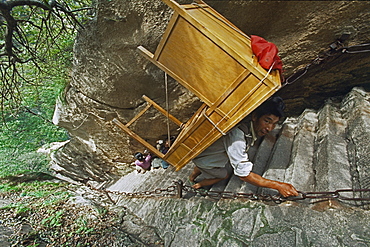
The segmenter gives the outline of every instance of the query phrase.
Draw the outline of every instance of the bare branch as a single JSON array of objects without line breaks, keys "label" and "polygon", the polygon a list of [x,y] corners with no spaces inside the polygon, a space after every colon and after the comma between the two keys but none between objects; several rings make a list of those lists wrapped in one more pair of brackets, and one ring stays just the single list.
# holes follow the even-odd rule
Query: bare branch
[{"label": "bare branch", "polygon": [[[42,69],[41,64],[48,61],[53,54],[52,49],[61,48],[56,40],[62,38],[64,33],[75,32],[76,26],[83,27],[74,14],[78,11],[87,10],[92,8],[81,8],[72,10],[65,4],[52,0],[48,3],[42,0],[4,0],[0,2],[0,32],[2,41],[0,44],[0,103],[2,109],[5,101],[13,100],[15,102],[19,102],[20,92],[19,88],[26,83],[32,83],[33,79],[30,76],[30,69],[36,80]],[[26,70],[21,69],[26,64]],[[20,7],[27,6],[30,9]]]},{"label": "bare branch", "polygon": [[18,6],[25,6],[25,5],[29,6],[33,6],[41,8],[45,10],[47,10],[52,11],[52,7],[48,5],[41,1],[33,0],[13,0],[11,1],[2,1],[0,4],[0,8],[3,9],[11,9]]}]

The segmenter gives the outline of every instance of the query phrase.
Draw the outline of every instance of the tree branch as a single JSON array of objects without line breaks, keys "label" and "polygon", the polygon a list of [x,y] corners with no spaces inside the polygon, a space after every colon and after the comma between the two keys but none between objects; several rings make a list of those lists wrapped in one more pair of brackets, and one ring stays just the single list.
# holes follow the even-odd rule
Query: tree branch
[{"label": "tree branch", "polygon": [[[39,74],[43,69],[42,63],[46,62],[49,58],[54,59],[55,53],[55,48],[62,49],[56,41],[62,39],[64,33],[75,32],[76,26],[83,27],[74,14],[78,11],[92,9],[90,8],[82,8],[71,10],[66,4],[66,6],[53,0],[48,1],[40,0],[0,0],[0,36],[3,41],[0,45],[0,103],[3,108],[4,102],[13,101],[11,100],[20,102],[21,94],[19,89],[25,84],[33,82],[32,76],[36,79],[40,78]],[[25,5],[28,8],[20,8]]]},{"label": "tree branch", "polygon": [[18,6],[25,6],[25,5],[38,7],[43,9],[46,10],[52,11],[52,7],[50,5],[43,3],[45,2],[34,0],[14,0],[10,1],[3,1],[0,3],[0,7],[1,9],[6,8],[10,10],[15,7]]}]

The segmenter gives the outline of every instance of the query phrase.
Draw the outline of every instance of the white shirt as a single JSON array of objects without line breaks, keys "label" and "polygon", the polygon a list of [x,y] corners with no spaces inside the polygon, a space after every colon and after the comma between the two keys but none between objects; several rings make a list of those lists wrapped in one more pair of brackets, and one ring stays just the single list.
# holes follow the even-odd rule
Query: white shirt
[{"label": "white shirt", "polygon": [[[234,173],[237,176],[243,177],[248,176],[251,171],[253,167],[253,163],[249,161],[247,151],[249,147],[247,147],[246,137],[250,137],[237,127],[232,129],[228,134],[222,137],[214,143],[199,155],[193,159],[194,164],[200,168],[205,169],[210,169],[218,167],[225,167],[229,163],[233,167]],[[253,127],[251,125],[252,131],[251,136],[255,141],[255,135],[253,132]]]}]

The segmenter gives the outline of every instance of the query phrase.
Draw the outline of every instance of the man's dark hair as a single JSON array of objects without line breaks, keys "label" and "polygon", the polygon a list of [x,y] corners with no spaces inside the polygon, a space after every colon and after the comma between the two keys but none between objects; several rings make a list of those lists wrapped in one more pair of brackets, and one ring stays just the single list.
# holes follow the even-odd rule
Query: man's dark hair
[{"label": "man's dark hair", "polygon": [[272,114],[280,118],[282,118],[286,115],[284,113],[285,105],[285,104],[280,96],[274,96],[270,98],[263,103],[253,112],[257,118],[259,118],[264,115],[268,115]]},{"label": "man's dark hair", "polygon": [[140,161],[144,160],[144,155],[140,152],[136,152],[134,155],[135,158]]}]

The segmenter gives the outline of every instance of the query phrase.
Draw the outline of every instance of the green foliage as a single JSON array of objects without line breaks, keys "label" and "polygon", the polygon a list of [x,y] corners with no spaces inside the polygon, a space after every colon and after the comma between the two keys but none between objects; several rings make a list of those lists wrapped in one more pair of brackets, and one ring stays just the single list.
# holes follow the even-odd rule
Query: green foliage
[{"label": "green foliage", "polygon": [[[28,241],[24,246],[36,246],[49,236],[51,241],[56,239],[61,243],[57,246],[90,246],[83,244],[91,242],[91,235],[96,241],[101,239],[100,234],[104,237],[104,232],[110,232],[115,223],[115,215],[111,215],[104,207],[89,211],[88,217],[81,215],[85,207],[71,204],[71,193],[64,188],[65,184],[38,181],[42,177],[33,175],[39,172],[44,174],[48,173],[49,157],[36,152],[40,147],[49,143],[68,140],[68,134],[61,128],[56,126],[51,123],[57,97],[63,98],[63,93],[69,82],[73,57],[73,45],[77,29],[65,22],[64,27],[70,30],[65,32],[53,27],[53,21],[63,21],[59,18],[46,20],[47,14],[34,7],[25,6],[14,8],[12,12],[17,20],[25,20],[18,23],[24,26],[21,36],[28,40],[17,39],[22,43],[26,43],[29,49],[25,51],[21,46],[17,47],[18,55],[25,61],[35,55],[29,62],[17,64],[17,73],[14,77],[16,81],[14,91],[1,99],[0,106],[1,113],[0,128],[0,183],[0,198],[11,198],[8,204],[0,209],[0,221],[10,224],[18,220],[28,222],[37,230],[30,233],[26,236],[14,236],[13,243],[26,243],[18,240],[24,239]],[[85,1],[76,1],[66,0],[62,3],[68,4],[70,9],[75,9],[87,5]],[[39,27],[45,27],[47,20],[48,30],[57,32],[50,33],[55,39],[43,35]],[[1,25],[0,30],[0,49],[5,45],[4,39],[5,25]],[[13,85],[0,81],[0,91],[7,90]],[[2,69],[11,67],[1,67],[1,74],[11,81],[13,73],[9,71],[4,74]],[[83,18],[79,16],[79,12],[75,12],[80,22]],[[47,4],[50,1],[41,1]],[[105,222],[99,227],[100,222]],[[96,216],[91,217],[90,213]]]},{"label": "green foliage", "polygon": [[0,184],[0,192],[15,192],[20,191],[23,189],[18,186],[9,184],[8,184]]},{"label": "green foliage", "polygon": [[[37,173],[8,177],[0,180],[0,198],[5,206],[0,207],[0,222],[5,226],[12,229],[14,233],[8,239],[12,246],[93,246],[112,246],[119,241],[124,246],[141,246],[140,241],[131,241],[131,239],[135,239],[136,235],[129,235],[125,233],[121,222],[122,218],[116,210],[110,210],[110,208],[99,204],[93,199],[91,204],[76,203],[75,196],[80,197],[81,187],[77,185],[65,183],[57,183],[49,181],[39,181],[31,179],[39,178],[44,174]],[[83,194],[90,198],[95,192],[91,191]],[[25,231],[19,231],[21,226],[26,226]],[[120,241],[124,238],[125,242]],[[47,174],[44,178],[48,178]]]},{"label": "green foliage", "polygon": [[73,42],[78,30],[82,29],[82,24],[86,21],[89,14],[93,14],[93,10],[90,6],[91,0],[71,1],[73,0],[51,1],[34,1],[26,2],[11,0],[7,0],[0,6],[2,14],[0,29],[0,72],[0,105],[2,111],[13,110],[24,103],[24,99],[29,91],[27,87],[30,86],[36,87],[47,85],[56,78],[64,78],[69,72],[65,69],[70,67],[72,59],[73,46]]},{"label": "green foliage", "polygon": [[[17,216],[21,217],[25,217],[28,215],[33,214],[36,210],[40,210],[46,207],[52,207],[59,204],[61,202],[67,200],[71,195],[65,191],[60,190],[61,184],[49,182],[32,181],[34,182],[21,183],[17,184],[11,183],[4,183],[0,184],[0,195],[5,194],[11,195],[18,194],[21,199],[7,205],[1,208],[0,210],[11,211]],[[51,216],[44,219],[42,224],[49,227],[55,227],[60,225],[59,219],[61,218],[62,213],[57,212],[51,214]],[[54,210],[53,208],[48,210]]]},{"label": "green foliage", "polygon": [[[76,223],[78,227],[74,234],[88,234],[94,231],[94,228],[89,226],[89,222],[87,218],[86,220],[86,216],[82,216],[76,220]],[[73,233],[74,232],[71,232],[71,237]]]},{"label": "green foliage", "polygon": [[46,197],[52,196],[60,199],[64,199],[70,195],[64,191],[56,191],[64,184],[45,181],[37,181],[37,180],[25,182],[17,183],[16,178],[20,181],[23,180],[21,176],[17,177],[8,178],[6,179],[10,182],[0,184],[0,193],[5,192],[20,192],[20,196],[37,198]]},{"label": "green foliage", "polygon": [[2,208],[0,208],[2,210],[13,210],[16,215],[24,215],[30,211],[32,209],[25,204],[21,203],[13,203],[15,204],[10,204],[5,206]]},{"label": "green foliage", "polygon": [[37,88],[29,86],[24,87],[24,99],[22,103],[23,107],[19,108],[16,113],[12,113],[10,110],[5,112],[5,121],[0,124],[1,131],[2,135],[0,137],[0,149],[6,148],[15,150],[20,149],[35,149],[49,142],[49,140],[57,140],[66,138],[65,133],[62,129],[58,128],[52,124],[50,120],[52,119],[56,98],[64,88],[64,84],[60,83],[50,82],[50,84],[45,86],[41,86]]},{"label": "green foliage", "polygon": [[23,149],[25,150],[16,150],[14,151],[10,149],[0,149],[0,178],[9,176],[14,175],[26,173],[32,171],[39,171],[48,172],[48,167],[49,159],[44,155],[31,150]]},{"label": "green foliage", "polygon": [[64,88],[63,83],[56,81],[51,81],[50,84],[36,89],[29,86],[24,87],[24,91],[28,91],[24,98],[23,105],[15,114],[9,111],[5,112],[5,122],[0,122],[0,177],[8,176],[31,171],[47,171],[48,158],[46,156],[36,152],[38,148],[46,144],[57,141],[64,141],[68,139],[65,130],[52,124],[51,121],[55,105],[56,98]]},{"label": "green foliage", "polygon": [[[19,35],[28,39],[21,42],[27,44],[27,52],[21,52],[24,60],[36,56],[28,62],[17,64],[17,70],[22,76],[15,77],[17,83],[13,85],[7,84],[3,80],[0,84],[1,92],[9,87],[15,86],[13,97],[2,98],[1,103],[0,138],[0,178],[7,176],[33,171],[41,171],[46,172],[49,161],[44,155],[36,153],[37,149],[48,143],[59,141],[64,141],[68,139],[67,133],[62,128],[55,126],[51,122],[57,96],[63,98],[62,94],[69,81],[69,76],[72,65],[73,55],[73,46],[77,29],[69,24],[67,15],[63,19],[37,8],[26,6],[14,7],[12,14],[16,20],[25,20],[18,22],[23,32]],[[89,1],[73,1],[67,0],[63,2],[72,10],[89,5]],[[86,17],[86,12],[74,12],[81,24]],[[0,26],[0,45],[5,43],[4,39],[5,29]]]},{"label": "green foliage", "polygon": [[52,211],[50,216],[46,218],[41,221],[42,224],[48,227],[57,227],[62,225],[62,218],[64,211],[62,210],[59,211],[53,212]]}]

